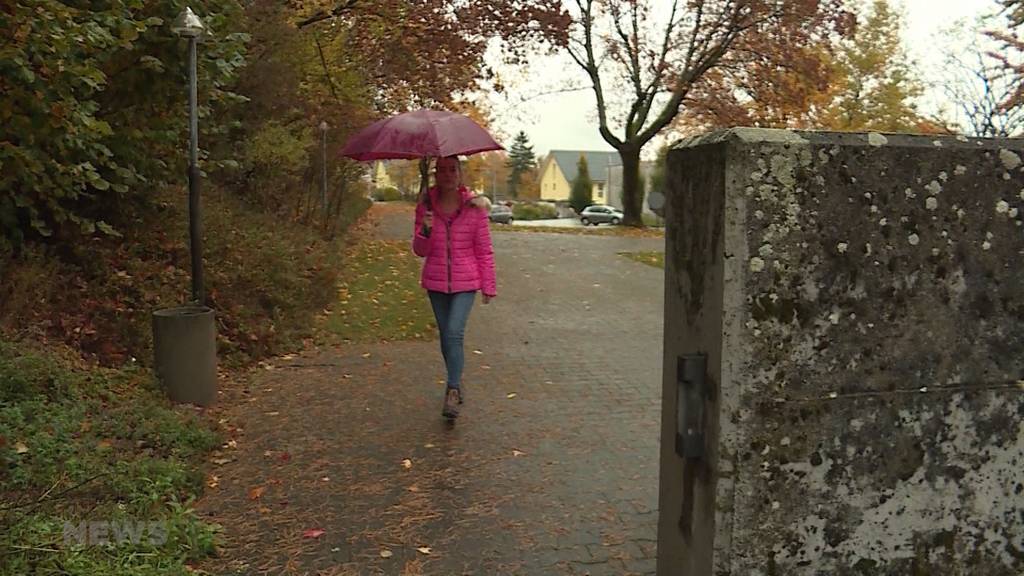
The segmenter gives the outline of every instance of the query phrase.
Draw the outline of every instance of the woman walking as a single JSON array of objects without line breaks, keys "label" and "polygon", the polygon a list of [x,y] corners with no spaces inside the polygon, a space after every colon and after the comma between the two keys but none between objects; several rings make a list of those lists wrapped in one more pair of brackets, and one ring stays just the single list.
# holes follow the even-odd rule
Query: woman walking
[{"label": "woman walking", "polygon": [[427,291],[439,330],[442,354],[447,370],[446,391],[442,414],[447,419],[457,418],[463,399],[461,378],[464,366],[464,331],[477,291],[482,292],[483,303],[488,304],[496,295],[496,277],[493,256],[493,248],[489,232],[489,200],[482,196],[474,196],[461,182],[461,167],[457,156],[438,158],[435,168],[435,184],[417,204],[413,244],[414,253],[425,258],[420,283]]}]

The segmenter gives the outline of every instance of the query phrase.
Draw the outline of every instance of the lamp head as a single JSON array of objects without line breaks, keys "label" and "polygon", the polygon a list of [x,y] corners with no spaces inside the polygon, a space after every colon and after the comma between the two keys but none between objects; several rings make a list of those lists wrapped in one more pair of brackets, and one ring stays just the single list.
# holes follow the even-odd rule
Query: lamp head
[{"label": "lamp head", "polygon": [[189,38],[198,38],[207,30],[199,18],[189,7],[186,7],[175,20],[171,27],[172,32],[179,36]]}]

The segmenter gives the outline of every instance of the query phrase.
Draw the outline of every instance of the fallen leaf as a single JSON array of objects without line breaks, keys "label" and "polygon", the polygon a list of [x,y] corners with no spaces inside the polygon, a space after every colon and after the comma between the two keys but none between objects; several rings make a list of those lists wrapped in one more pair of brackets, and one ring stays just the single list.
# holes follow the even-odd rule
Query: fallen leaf
[{"label": "fallen leaf", "polygon": [[219,485],[219,477],[214,475],[214,476],[209,477],[211,478],[206,483],[208,487],[213,488],[217,488]]},{"label": "fallen leaf", "polygon": [[425,555],[429,555],[433,552],[432,551],[430,547],[422,546],[424,547],[418,547],[416,550]]},{"label": "fallen leaf", "polygon": [[364,358],[369,358],[371,355],[372,354],[368,352],[361,355]]},{"label": "fallen leaf", "polygon": [[507,394],[507,398],[511,399],[516,397],[517,395],[517,394],[513,392]]},{"label": "fallen leaf", "polygon": [[238,447],[237,446],[237,441],[233,439],[227,442],[227,447],[234,448]]},{"label": "fallen leaf", "polygon": [[[111,440],[107,439],[103,439],[98,442],[97,445],[98,448],[109,448],[113,445],[112,444]],[[27,452],[27,447],[26,450]]]},{"label": "fallen leaf", "polygon": [[432,443],[428,443],[423,446],[426,448],[433,448],[436,446]]},{"label": "fallen leaf", "polygon": [[481,365],[481,368],[484,370],[490,370],[491,368],[491,366],[489,365]]},{"label": "fallen leaf", "polygon": [[269,412],[264,413],[268,416],[278,416],[280,412],[276,411],[272,411],[270,412]]},{"label": "fallen leaf", "polygon": [[324,482],[327,482],[331,479],[327,476],[325,476],[319,479]]},{"label": "fallen leaf", "polygon": [[266,486],[260,486],[251,488],[248,494],[250,500],[256,500],[260,498],[266,490]]},{"label": "fallen leaf", "polygon": [[290,454],[286,452],[284,452],[280,454],[279,458],[282,462],[286,462],[290,461]]},{"label": "fallen leaf", "polygon": [[16,454],[23,454],[29,452],[29,449],[25,443],[19,441],[14,444]]},{"label": "fallen leaf", "polygon": [[473,353],[477,355],[481,355],[484,353],[480,350],[473,350]]},{"label": "fallen leaf", "polygon": [[266,457],[270,457],[272,456],[272,452],[269,450],[267,450],[262,454]]},{"label": "fallen leaf", "polygon": [[303,532],[303,538],[318,538],[324,534],[325,534],[325,530],[319,529],[308,529]]},{"label": "fallen leaf", "polygon": [[412,461],[409,459],[403,459],[402,462],[402,466],[407,469],[411,469],[412,465]]},{"label": "fallen leaf", "polygon": [[380,551],[380,557],[385,558],[390,558],[394,555],[393,554],[390,550],[385,549]]},{"label": "fallen leaf", "polygon": [[269,508],[265,507],[258,507],[258,512],[262,514],[267,514],[273,511]]},{"label": "fallen leaf", "polygon": [[408,491],[415,493],[419,492],[419,490],[418,486],[414,485],[408,487]]},{"label": "fallen leaf", "polygon": [[514,457],[522,456],[526,453],[515,449],[514,448],[512,452]]},{"label": "fallen leaf", "polygon": [[217,458],[212,460],[212,462],[216,465],[222,465],[227,463],[231,461],[231,459],[227,458]]},{"label": "fallen leaf", "polygon": [[335,552],[335,553],[340,551],[340,547],[333,547],[332,549],[331,547],[331,552]]}]

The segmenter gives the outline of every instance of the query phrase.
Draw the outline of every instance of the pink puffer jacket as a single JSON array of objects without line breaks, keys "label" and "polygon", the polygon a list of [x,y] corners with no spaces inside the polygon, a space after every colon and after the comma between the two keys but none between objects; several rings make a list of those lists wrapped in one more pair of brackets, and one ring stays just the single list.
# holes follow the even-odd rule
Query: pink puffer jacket
[{"label": "pink puffer jacket", "polygon": [[[426,208],[422,202],[417,205],[413,243],[413,250],[419,256],[426,258],[421,275],[421,285],[428,290],[449,293],[480,290],[485,296],[496,296],[496,278],[492,245],[489,229],[489,200],[482,196],[475,197],[463,186],[460,190],[463,205],[446,219],[436,208],[433,212],[433,224],[429,237],[422,236],[422,223]],[[439,206],[438,190],[434,187],[429,190],[432,207]]]}]

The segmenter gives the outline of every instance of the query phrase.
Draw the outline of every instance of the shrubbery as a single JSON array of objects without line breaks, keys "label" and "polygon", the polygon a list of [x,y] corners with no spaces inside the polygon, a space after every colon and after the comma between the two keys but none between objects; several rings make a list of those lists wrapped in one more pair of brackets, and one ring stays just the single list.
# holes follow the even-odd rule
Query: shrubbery
[{"label": "shrubbery", "polygon": [[557,218],[557,211],[553,206],[542,204],[520,203],[513,206],[513,218],[520,220],[531,220],[552,219]]},{"label": "shrubbery", "polygon": [[[29,245],[18,259],[0,250],[0,267],[6,271],[0,286],[0,328],[41,339],[61,341],[105,365],[119,365],[133,358],[146,365],[151,358],[151,312],[161,307],[178,305],[189,299],[190,283],[186,195],[180,190],[157,194],[151,208],[138,213],[137,233],[128,239],[98,239],[58,249],[42,245]],[[208,188],[204,198],[204,257],[208,303],[218,312],[218,353],[223,364],[244,364],[284,350],[309,334],[312,317],[334,300],[340,264],[341,240],[328,240],[310,226],[286,221],[253,207],[228,193]],[[353,193],[340,209],[339,226],[346,227],[365,211],[369,201]]]}]

